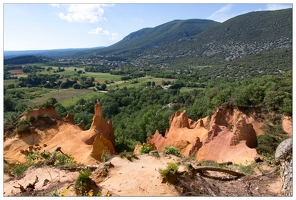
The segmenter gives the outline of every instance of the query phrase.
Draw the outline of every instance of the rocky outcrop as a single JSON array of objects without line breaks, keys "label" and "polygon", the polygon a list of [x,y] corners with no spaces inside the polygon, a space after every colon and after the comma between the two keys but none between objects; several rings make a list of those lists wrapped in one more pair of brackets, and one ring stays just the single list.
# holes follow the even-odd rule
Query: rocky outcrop
[{"label": "rocky outcrop", "polygon": [[293,142],[292,138],[289,138],[280,143],[276,150],[275,155],[275,157],[276,161],[280,163],[280,169],[281,183],[282,181],[281,188],[281,194],[284,196],[292,196],[293,194],[293,163],[292,154]]},{"label": "rocky outcrop", "polygon": [[68,120],[64,119],[55,113],[54,107],[46,108],[41,108],[30,111],[20,118],[23,119],[28,119],[29,116],[34,116],[36,120],[34,123],[38,123],[38,116],[42,116],[46,115],[56,121],[57,123],[51,126],[42,127],[42,130],[35,127],[34,132],[21,135],[21,137],[17,135],[15,137],[6,139],[4,143],[4,159],[10,161],[10,163],[25,162],[25,155],[29,152],[31,146],[36,146],[41,147],[38,151],[53,151],[60,146],[64,153],[71,155],[79,163],[88,164],[92,164],[97,162],[101,162],[101,158],[103,151],[109,151],[111,155],[117,154],[114,148],[115,141],[114,132],[112,128],[112,121],[106,122],[102,115],[102,103],[97,103],[94,108],[95,112],[92,124],[89,130],[84,130],[72,123],[71,117],[68,116]]},{"label": "rocky outcrop", "polygon": [[[101,134],[99,135],[97,135],[93,143],[92,148],[90,155],[92,157],[97,160],[101,161],[102,163],[102,157],[104,153],[111,155],[113,155],[117,154],[112,143]],[[109,155],[104,155],[107,156]]]},{"label": "rocky outcrop", "polygon": [[249,161],[253,161],[257,153],[255,149],[257,145],[256,135],[256,131],[250,122],[254,122],[253,118],[247,116],[241,112],[235,109],[218,109],[213,115],[209,123],[207,119],[200,119],[196,122],[186,116],[186,109],[182,112],[177,111],[172,116],[170,120],[170,127],[165,134],[164,137],[157,131],[154,135],[149,137],[147,141],[155,145],[159,152],[163,151],[165,146],[173,146],[179,149],[181,154],[185,156],[194,156],[198,161],[205,160],[213,160],[217,162],[228,162],[228,161],[239,164],[245,164]]}]

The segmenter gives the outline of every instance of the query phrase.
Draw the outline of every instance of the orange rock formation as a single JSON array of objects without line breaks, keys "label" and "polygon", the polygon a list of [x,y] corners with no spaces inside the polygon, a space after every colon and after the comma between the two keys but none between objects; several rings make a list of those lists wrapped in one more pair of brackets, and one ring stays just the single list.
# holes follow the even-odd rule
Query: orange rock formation
[{"label": "orange rock formation", "polygon": [[257,145],[256,136],[256,132],[251,122],[254,122],[253,118],[251,119],[241,112],[235,109],[219,109],[212,117],[210,123],[206,118],[200,119],[196,122],[188,118],[185,109],[182,113],[178,111],[173,114],[170,120],[170,129],[166,132],[164,138],[157,130],[154,135],[148,138],[148,142],[154,144],[159,152],[163,151],[165,146],[173,146],[179,149],[181,154],[188,157],[189,156],[194,155],[198,161],[207,160],[213,160],[217,162],[226,162],[230,161],[239,164],[245,164],[250,161],[254,161],[254,157],[258,155],[255,148]]},{"label": "orange rock formation", "polygon": [[73,124],[72,120],[69,120],[69,115],[67,120],[56,114],[54,107],[46,108],[41,108],[30,111],[24,115],[21,119],[26,119],[30,116],[34,116],[38,120],[38,116],[42,116],[46,115],[54,119],[57,123],[57,124],[48,128],[42,128],[42,130],[36,128],[33,132],[6,139],[4,143],[4,159],[11,164],[25,161],[25,154],[31,145],[41,147],[40,151],[46,150],[47,151],[53,151],[60,146],[63,152],[72,156],[78,163],[89,164],[101,162],[101,156],[103,151],[107,151],[114,155],[117,154],[114,148],[115,141],[114,132],[112,128],[112,122],[110,121],[106,122],[102,114],[102,103],[97,103],[94,108],[95,112],[90,130],[83,131],[79,126]]}]

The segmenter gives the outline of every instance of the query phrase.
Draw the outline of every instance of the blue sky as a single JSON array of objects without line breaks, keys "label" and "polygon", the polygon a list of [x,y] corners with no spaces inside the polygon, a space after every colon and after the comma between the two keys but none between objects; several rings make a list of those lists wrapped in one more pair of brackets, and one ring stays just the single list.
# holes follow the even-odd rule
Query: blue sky
[{"label": "blue sky", "polygon": [[35,50],[52,49],[75,48],[83,48],[103,46],[109,46],[119,41],[130,33],[148,27],[154,27],[167,22],[177,19],[208,19],[220,22],[225,21],[235,16],[254,11],[273,10],[288,8],[292,8],[292,3],[288,4],[267,4],[243,3],[239,4],[231,3],[193,3],[189,1],[189,3],[133,3],[91,4],[68,4],[30,3],[9,3],[13,1],[8,1],[3,4],[3,46],[4,50]]}]

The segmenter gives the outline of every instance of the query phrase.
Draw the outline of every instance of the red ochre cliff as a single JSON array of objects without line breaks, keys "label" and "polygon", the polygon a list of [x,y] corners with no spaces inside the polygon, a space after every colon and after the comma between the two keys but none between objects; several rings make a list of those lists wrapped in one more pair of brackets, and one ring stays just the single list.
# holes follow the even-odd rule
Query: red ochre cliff
[{"label": "red ochre cliff", "polygon": [[170,120],[170,128],[166,132],[164,138],[157,130],[154,135],[148,138],[147,142],[154,144],[159,152],[162,152],[165,146],[173,146],[179,149],[181,154],[188,157],[193,155],[198,161],[207,160],[212,160],[220,163],[227,162],[232,162],[238,164],[246,164],[251,162],[249,161],[254,161],[254,157],[258,156],[256,150],[257,143],[256,138],[256,133],[261,135],[260,128],[261,124],[255,120],[252,116],[247,116],[241,112],[235,109],[219,109],[212,115],[211,120],[207,118],[200,119],[196,122],[188,118],[185,109],[182,113],[178,111],[173,114]]},{"label": "red ochre cliff", "polygon": [[11,138],[7,138],[4,142],[4,160],[7,162],[12,164],[25,161],[26,152],[35,150],[44,151],[53,151],[59,146],[63,152],[72,156],[78,163],[89,164],[98,163],[102,161],[101,158],[103,151],[109,151],[111,155],[117,154],[114,148],[115,142],[114,132],[112,128],[112,122],[104,120],[102,113],[102,103],[97,103],[94,107],[95,112],[90,130],[84,130],[80,127],[72,123],[73,121],[69,115],[65,120],[57,114],[53,106],[48,108],[43,107],[28,112],[20,118],[27,120],[29,116],[33,116],[36,120],[38,117],[46,115],[56,122],[56,124],[52,126],[39,128],[37,127],[29,133],[23,134],[21,136],[17,135]]}]

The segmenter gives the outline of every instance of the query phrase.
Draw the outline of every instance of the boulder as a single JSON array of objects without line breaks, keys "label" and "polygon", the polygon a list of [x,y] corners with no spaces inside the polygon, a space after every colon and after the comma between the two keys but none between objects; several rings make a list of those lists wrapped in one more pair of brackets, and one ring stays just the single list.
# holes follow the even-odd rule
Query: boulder
[{"label": "boulder", "polygon": [[275,157],[276,161],[280,163],[280,168],[281,184],[282,182],[281,189],[281,194],[284,196],[292,196],[293,194],[293,163],[292,154],[293,142],[292,137],[281,142],[278,146],[275,153]]}]

